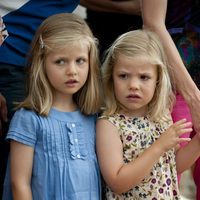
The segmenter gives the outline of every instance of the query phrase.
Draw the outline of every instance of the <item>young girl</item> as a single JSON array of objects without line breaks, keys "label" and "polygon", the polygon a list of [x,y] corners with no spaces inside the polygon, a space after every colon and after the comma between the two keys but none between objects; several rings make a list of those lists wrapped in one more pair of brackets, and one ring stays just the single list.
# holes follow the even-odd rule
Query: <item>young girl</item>
[{"label": "young girl", "polygon": [[[101,102],[99,74],[99,67],[98,54],[95,40],[89,28],[83,19],[73,14],[57,14],[46,19],[39,28],[32,43],[32,48],[30,54],[30,67],[27,98],[19,105],[19,109],[13,117],[7,137],[11,142],[10,163],[8,167],[10,167],[12,190],[13,198],[23,200],[33,199],[34,200],[75,200],[79,199],[88,200],[100,200],[100,176],[95,151],[95,125],[96,113],[99,109]],[[7,200],[12,199],[9,195],[9,173],[7,173],[5,182],[4,199]]]},{"label": "young girl", "polygon": [[123,199],[129,200],[148,199],[154,200],[163,199],[167,200],[180,199],[177,181],[177,172],[181,172],[191,166],[200,154],[200,140],[196,136],[184,147],[179,150],[178,147],[181,142],[188,142],[190,138],[178,138],[183,134],[191,130],[191,122],[186,122],[185,118],[173,124],[170,115],[170,108],[172,107],[173,97],[172,88],[169,75],[167,69],[167,65],[163,49],[156,35],[150,32],[138,30],[126,33],[119,37],[110,48],[105,59],[103,66],[103,78],[105,105],[105,109],[97,124],[97,153],[101,171],[106,183],[106,199],[114,199],[118,200]]}]

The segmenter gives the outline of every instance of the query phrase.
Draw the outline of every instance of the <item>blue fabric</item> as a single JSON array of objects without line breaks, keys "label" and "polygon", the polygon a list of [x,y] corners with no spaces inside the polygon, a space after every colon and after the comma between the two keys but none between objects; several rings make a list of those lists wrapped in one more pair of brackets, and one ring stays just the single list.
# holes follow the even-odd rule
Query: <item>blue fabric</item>
[{"label": "blue fabric", "polygon": [[[7,137],[10,140],[14,140],[34,148],[34,156],[32,176],[31,185],[33,197],[33,200],[100,200],[100,175],[95,150],[95,128],[96,116],[84,116],[80,111],[70,112],[61,112],[55,109],[52,109],[48,117],[42,117],[31,111],[21,109],[16,112],[11,122],[10,128]],[[3,200],[8,200],[12,199],[10,193],[10,182],[9,163],[4,186]]]},{"label": "blue fabric", "polygon": [[9,36],[0,48],[0,63],[12,64],[17,66],[24,67],[26,62],[26,57],[29,50],[29,46],[33,36],[37,28],[41,23],[45,19],[49,16],[54,14],[66,12],[71,12],[75,9],[79,2],[79,0],[30,0],[20,8],[9,13],[3,17],[4,22],[8,30]]}]

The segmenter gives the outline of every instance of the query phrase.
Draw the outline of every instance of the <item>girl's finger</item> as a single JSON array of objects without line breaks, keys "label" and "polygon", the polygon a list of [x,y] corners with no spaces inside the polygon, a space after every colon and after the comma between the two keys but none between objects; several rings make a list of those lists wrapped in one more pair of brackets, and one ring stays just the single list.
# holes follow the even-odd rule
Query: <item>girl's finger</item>
[{"label": "girl's finger", "polygon": [[178,143],[181,144],[179,143],[186,142],[190,142],[191,140],[191,138],[180,138]]},{"label": "girl's finger", "polygon": [[178,134],[176,135],[180,136],[186,133],[191,132],[192,132],[193,129],[191,128],[185,128],[183,129],[182,129],[176,133]]}]

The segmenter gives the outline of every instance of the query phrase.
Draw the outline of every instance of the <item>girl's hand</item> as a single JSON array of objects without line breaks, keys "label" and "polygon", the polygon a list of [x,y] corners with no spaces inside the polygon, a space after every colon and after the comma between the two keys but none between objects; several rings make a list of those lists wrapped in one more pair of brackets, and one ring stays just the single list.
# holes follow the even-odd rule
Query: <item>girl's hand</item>
[{"label": "girl's hand", "polygon": [[188,132],[191,132],[192,130],[191,126],[192,124],[191,122],[187,122],[186,119],[181,119],[169,127],[161,136],[156,142],[159,143],[160,146],[164,153],[170,149],[175,147],[181,143],[184,142],[188,142],[192,139],[188,138],[180,138],[181,135]]}]

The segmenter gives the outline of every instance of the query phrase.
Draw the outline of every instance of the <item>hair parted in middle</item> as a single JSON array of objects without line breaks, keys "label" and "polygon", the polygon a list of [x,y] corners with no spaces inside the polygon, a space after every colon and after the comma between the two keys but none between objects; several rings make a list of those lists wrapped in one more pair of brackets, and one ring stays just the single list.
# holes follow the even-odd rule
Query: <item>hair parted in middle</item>
[{"label": "hair parted in middle", "polygon": [[101,84],[100,75],[100,68],[99,55],[97,45],[97,39],[93,35],[89,27],[83,18],[75,14],[71,13],[63,13],[61,14],[56,14],[49,17],[45,20],[43,22],[39,27],[32,42],[30,52],[28,56],[28,64],[27,62],[28,70],[27,97],[22,103],[18,105],[18,108],[23,107],[34,110],[38,113],[42,115],[47,116],[50,110],[52,105],[53,97],[51,86],[46,75],[45,68],[45,61],[48,54],[52,51],[56,49],[62,49],[64,45],[71,45],[76,44],[83,45],[87,45],[89,54],[89,69],[87,81],[84,85],[73,97],[79,108],[84,114],[91,114],[95,113],[100,109],[102,96],[100,82]]},{"label": "hair parted in middle", "polygon": [[150,64],[157,66],[158,76],[157,84],[153,98],[148,106],[148,114],[152,120],[159,120],[166,119],[169,113],[169,109],[172,107],[174,100],[174,95],[170,76],[168,70],[168,65],[166,57],[164,51],[163,47],[157,35],[151,31],[143,30],[135,30],[123,34],[116,39],[107,51],[105,55],[104,61],[102,67],[102,77],[104,96],[104,114],[109,115],[113,114],[119,111],[123,107],[116,99],[114,92],[113,74],[113,70],[117,61],[119,55],[123,55],[134,58],[140,56],[144,56],[148,58]]}]

